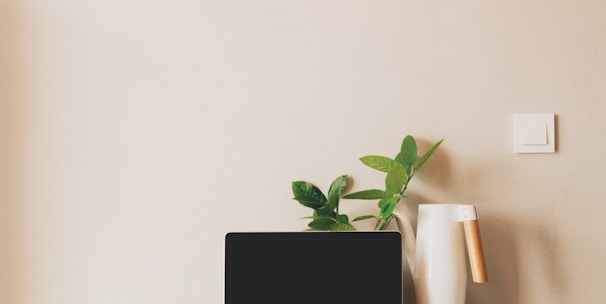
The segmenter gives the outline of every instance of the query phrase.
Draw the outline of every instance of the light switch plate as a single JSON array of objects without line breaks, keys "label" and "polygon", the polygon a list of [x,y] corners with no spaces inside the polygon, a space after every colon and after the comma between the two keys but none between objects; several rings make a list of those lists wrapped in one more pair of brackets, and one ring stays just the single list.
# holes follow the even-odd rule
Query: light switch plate
[{"label": "light switch plate", "polygon": [[543,114],[515,114],[513,119],[514,127],[514,153],[555,153],[555,113],[545,113]]}]

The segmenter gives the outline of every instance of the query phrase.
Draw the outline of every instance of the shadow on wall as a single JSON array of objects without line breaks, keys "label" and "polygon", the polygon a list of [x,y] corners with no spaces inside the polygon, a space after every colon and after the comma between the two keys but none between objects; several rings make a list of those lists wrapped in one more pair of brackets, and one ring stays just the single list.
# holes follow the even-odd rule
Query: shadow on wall
[{"label": "shadow on wall", "polygon": [[[487,303],[501,304],[514,303],[520,303],[520,285],[526,289],[533,288],[534,284],[550,286],[549,290],[551,299],[545,299],[553,303],[567,303],[565,299],[559,296],[567,293],[567,287],[566,276],[562,275],[562,262],[559,258],[560,247],[557,241],[557,236],[553,235],[547,230],[536,223],[524,222],[510,218],[500,218],[493,215],[482,216],[482,234],[490,283],[486,285],[473,285],[468,288],[468,303],[472,304]],[[523,275],[533,273],[535,278],[542,278],[544,282],[532,282]],[[519,235],[523,235],[525,240],[524,245],[525,249],[522,254],[519,246],[522,242]],[[521,271],[525,266],[530,266],[532,270]],[[563,302],[553,302],[556,298],[561,298]],[[529,260],[533,261],[531,266]]]},{"label": "shadow on wall", "polygon": [[17,55],[18,15],[12,3],[4,1],[0,3],[0,303],[12,304],[17,302],[16,295],[16,227],[15,219],[16,197],[16,175],[17,171],[16,130],[16,112],[18,96],[17,89],[18,82],[17,69],[19,60]]},{"label": "shadow on wall", "polygon": [[[516,244],[512,227],[508,219],[499,218],[479,210],[481,234],[489,282],[485,284],[474,283],[472,279],[468,260],[467,267],[468,277],[467,281],[466,303],[471,304],[482,304],[486,303],[501,304],[519,303],[519,270],[517,260]],[[424,168],[428,175],[437,177],[432,181],[435,187],[446,189],[452,189],[451,179],[454,175],[451,166],[452,161],[443,149],[438,149]],[[421,197],[413,197],[413,202],[436,203]],[[418,213],[418,204],[412,204],[410,208],[413,215]],[[430,143],[421,141],[421,149],[429,149]]]},{"label": "shadow on wall", "polygon": [[[519,303],[517,296],[519,292],[518,287],[518,266],[516,263],[517,258],[515,243],[512,230],[509,225],[504,220],[492,218],[481,214],[481,230],[489,280],[489,284],[477,284],[473,282],[468,260],[466,265],[467,271],[467,291],[466,304],[483,304],[487,303],[496,304],[504,304]],[[411,222],[415,228],[416,234],[418,207],[418,202],[423,202],[423,204],[436,204],[440,202],[433,202],[428,199],[413,193],[409,193],[406,211],[411,215]],[[413,279],[408,266],[404,262],[404,304],[416,303],[416,298]]]},{"label": "shadow on wall", "polygon": [[[544,282],[537,283],[553,287],[554,293],[565,294],[567,283],[561,274],[562,261],[559,261],[557,237],[536,222],[526,220],[522,221],[510,215],[490,214],[479,210],[481,233],[489,281],[486,285],[473,283],[468,265],[467,304],[503,304],[520,303],[521,285],[525,288],[533,288],[529,285],[537,282],[525,282],[527,273],[522,271],[524,261],[541,261],[531,266],[536,273],[536,277],[545,278]],[[452,176],[451,161],[446,153],[439,149],[424,168],[425,172],[438,178],[432,181],[435,187],[446,189],[453,188],[449,181]],[[438,203],[412,194],[409,198],[409,202],[416,202],[407,206],[409,214],[418,214],[418,202],[431,203]],[[424,151],[430,147],[431,143],[421,141],[419,151]],[[412,218],[414,227],[416,227],[416,216]],[[406,303],[415,303],[412,297]],[[524,253],[520,250],[523,241]]]},{"label": "shadow on wall", "polygon": [[514,235],[511,224],[506,220],[483,214],[481,217],[481,231],[489,282],[486,284],[477,284],[468,279],[467,296],[467,303],[474,304],[487,303],[500,304],[519,303],[519,289],[518,282],[519,266],[517,260],[517,250]]}]

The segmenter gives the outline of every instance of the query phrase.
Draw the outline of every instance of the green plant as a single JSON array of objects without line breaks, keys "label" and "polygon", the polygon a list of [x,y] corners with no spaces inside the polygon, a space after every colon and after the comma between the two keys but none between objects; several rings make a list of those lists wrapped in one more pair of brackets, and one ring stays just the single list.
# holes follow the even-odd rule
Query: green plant
[{"label": "green plant", "polygon": [[327,196],[323,194],[321,190],[309,182],[301,181],[296,181],[292,183],[292,191],[295,199],[303,206],[314,209],[313,215],[306,218],[311,218],[311,222],[307,225],[312,230],[356,230],[350,223],[347,215],[339,213],[339,205],[342,193],[348,186],[348,175],[342,175],[333,181],[329,189]]},{"label": "green plant", "polygon": [[378,216],[372,215],[366,215],[355,218],[354,221],[362,220],[372,218],[376,219],[375,230],[382,230],[386,229],[395,216],[393,213],[398,203],[405,197],[405,193],[412,178],[421,168],[423,165],[436,150],[443,140],[437,142],[425,153],[419,158],[415,138],[409,135],[403,139],[401,146],[400,151],[394,159],[388,157],[373,155],[365,156],[360,159],[364,164],[371,168],[387,173],[385,180],[385,190],[373,189],[360,191],[346,195],[342,198],[351,199],[374,200],[379,199],[378,204],[380,211]]},{"label": "green plant", "polygon": [[[386,173],[384,190],[375,189],[365,190],[345,195],[344,199],[379,200],[378,204],[380,211],[378,216],[372,215],[365,215],[354,218],[352,222],[374,218],[376,221],[375,230],[386,230],[395,216],[394,211],[398,203],[405,197],[405,193],[412,178],[437,149],[443,140],[438,141],[426,152],[419,158],[416,141],[412,136],[408,135],[403,140],[399,152],[394,159],[383,156],[371,155],[360,158],[361,162],[369,167]],[[314,210],[313,215],[305,218],[312,219],[308,225],[311,230],[356,230],[349,221],[349,216],[339,213],[339,206],[342,193],[348,188],[348,175],[343,175],[333,180],[326,197],[321,190],[309,182],[301,181],[292,182],[292,191],[295,199],[302,205]]]}]

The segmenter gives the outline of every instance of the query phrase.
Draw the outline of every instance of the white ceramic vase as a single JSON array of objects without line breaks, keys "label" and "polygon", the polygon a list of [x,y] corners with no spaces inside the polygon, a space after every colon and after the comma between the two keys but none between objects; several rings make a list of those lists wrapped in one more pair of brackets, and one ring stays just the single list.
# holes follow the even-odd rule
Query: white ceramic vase
[{"label": "white ceramic vase", "polygon": [[434,205],[419,205],[416,244],[416,258],[414,276],[417,304],[465,304],[467,278],[465,252],[465,243],[463,227],[459,220],[459,205],[449,204],[436,204]]}]

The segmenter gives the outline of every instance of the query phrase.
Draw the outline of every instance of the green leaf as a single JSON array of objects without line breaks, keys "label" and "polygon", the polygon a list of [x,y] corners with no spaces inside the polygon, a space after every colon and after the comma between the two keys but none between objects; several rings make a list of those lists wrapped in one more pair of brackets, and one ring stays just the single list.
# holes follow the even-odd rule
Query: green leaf
[{"label": "green leaf", "polygon": [[387,157],[381,156],[372,155],[368,156],[365,156],[359,159],[364,163],[364,164],[374,169],[384,172],[389,172],[395,165],[396,161]]},{"label": "green leaf", "polygon": [[389,203],[390,199],[388,198],[383,198],[385,199],[381,199],[378,203],[378,207],[382,210],[387,203]]},{"label": "green leaf", "polygon": [[333,210],[338,206],[342,192],[347,188],[348,184],[348,175],[342,175],[334,180],[329,189],[328,194],[328,209]]},{"label": "green leaf", "polygon": [[417,146],[414,137],[409,135],[404,138],[402,143],[400,152],[399,159],[406,168],[412,167],[415,163],[417,159]]},{"label": "green leaf", "polygon": [[337,215],[337,222],[347,224],[349,223],[349,219],[347,215],[341,214],[339,215]]},{"label": "green leaf", "polygon": [[370,190],[366,190],[348,194],[344,196],[343,197],[343,198],[348,199],[354,199],[371,200],[385,198],[386,194],[385,191],[376,189],[372,189]]},{"label": "green leaf", "polygon": [[308,182],[302,181],[296,181],[292,183],[292,191],[294,195],[294,199],[304,206],[310,208],[317,209],[322,207],[326,205],[327,200],[323,193],[316,187],[312,184]]},{"label": "green leaf", "polygon": [[310,222],[308,225],[311,229],[318,230],[329,230],[331,225],[335,223],[334,219],[324,217],[322,218],[318,218]]},{"label": "green leaf", "polygon": [[419,170],[423,165],[429,158],[437,149],[443,141],[445,139],[441,139],[432,146],[416,163],[414,166],[416,170]]},{"label": "green leaf", "polygon": [[359,216],[355,218],[354,218],[352,222],[354,222],[368,219],[373,218],[375,218],[376,220],[377,217],[373,215],[366,215],[362,216]]},{"label": "green leaf", "polygon": [[334,218],[336,217],[336,213],[328,208],[328,206],[325,206],[321,208],[315,209],[313,218],[322,218],[320,217]]},{"label": "green leaf", "polygon": [[394,159],[396,161],[404,165],[405,163],[404,159],[403,158],[401,153],[398,153]]},{"label": "green leaf", "polygon": [[334,223],[329,226],[329,230],[334,231],[353,231],[357,229],[353,226],[349,224],[341,223]]},{"label": "green leaf", "polygon": [[387,175],[385,180],[386,188],[385,193],[386,191],[386,196],[392,196],[396,194],[400,194],[404,185],[408,183],[408,176],[406,168],[402,164],[398,163]]},{"label": "green leaf", "polygon": [[380,217],[385,219],[392,215],[393,212],[396,206],[398,201],[394,200],[390,200],[381,208],[381,212]]}]

